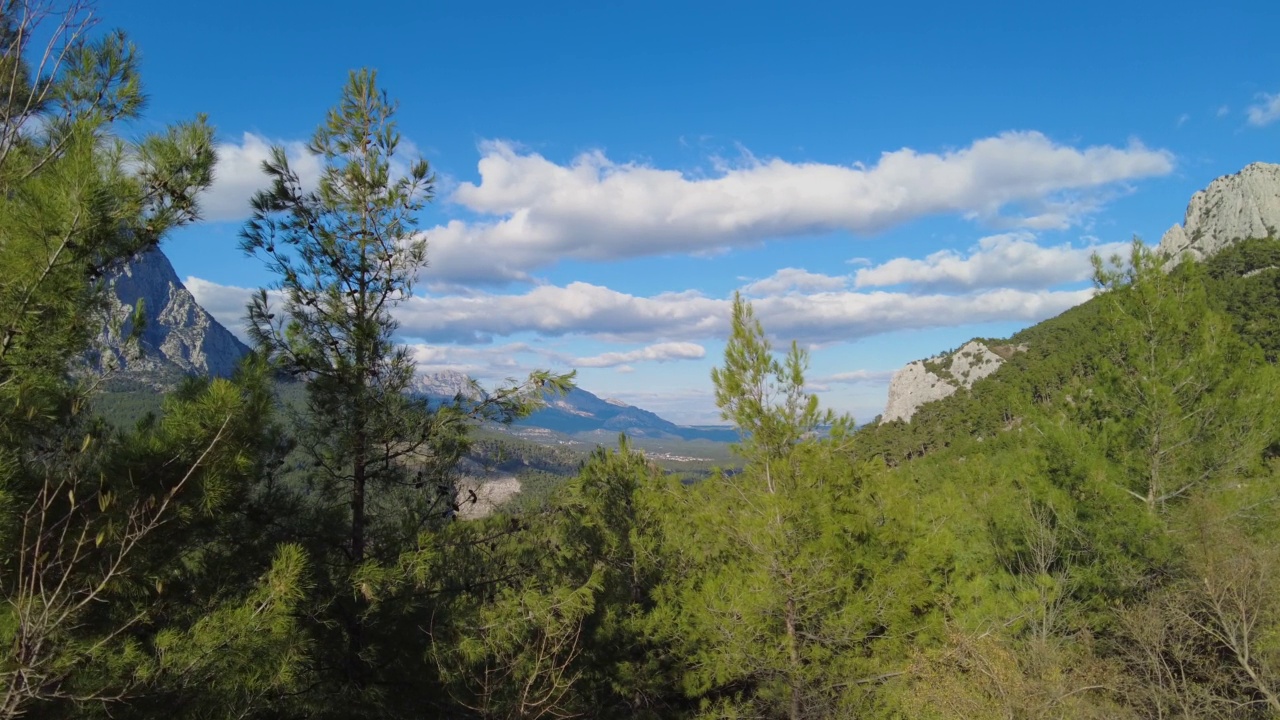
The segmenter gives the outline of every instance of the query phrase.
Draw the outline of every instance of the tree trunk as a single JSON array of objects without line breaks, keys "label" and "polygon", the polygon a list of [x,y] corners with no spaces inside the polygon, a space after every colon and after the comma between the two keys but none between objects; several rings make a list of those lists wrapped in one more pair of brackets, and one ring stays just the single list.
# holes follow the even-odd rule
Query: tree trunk
[{"label": "tree trunk", "polygon": [[[789,659],[791,665],[790,680],[790,699],[789,716],[790,720],[799,720],[802,716],[802,708],[801,695],[802,691],[801,662],[798,645],[796,617],[797,613],[796,602],[793,594],[789,594],[786,602],[785,617],[785,628]],[[792,578],[788,575],[788,587]]]},{"label": "tree trunk", "polygon": [[[367,458],[364,448],[364,431],[357,431],[357,446],[353,464],[351,546],[352,572],[356,571],[363,562],[365,555],[365,499],[367,472]],[[348,655],[347,659],[349,676],[356,685],[361,685],[363,681],[361,654],[364,648],[363,637],[363,620],[361,616],[365,606],[365,597],[360,593],[356,593],[349,622]]]},{"label": "tree trunk", "polygon": [[363,563],[365,552],[365,501],[367,466],[363,444],[364,440],[364,432],[358,432],[356,440],[357,448],[353,464],[352,507],[351,545],[353,566],[358,566]]}]

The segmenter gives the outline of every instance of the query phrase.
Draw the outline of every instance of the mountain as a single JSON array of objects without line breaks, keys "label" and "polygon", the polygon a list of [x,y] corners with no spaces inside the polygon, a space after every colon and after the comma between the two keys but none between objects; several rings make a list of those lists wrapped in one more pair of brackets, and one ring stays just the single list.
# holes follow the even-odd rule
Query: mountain
[{"label": "mountain", "polygon": [[[99,372],[111,368],[110,381],[135,381],[156,389],[170,388],[186,374],[227,377],[250,349],[202,308],[178,278],[166,256],[157,248],[136,257],[108,274],[107,281],[110,320],[101,334],[98,353],[89,359],[90,366]],[[127,349],[124,340],[133,331],[132,316],[141,301],[145,320],[138,338],[138,352]]]},{"label": "mountain", "polygon": [[433,399],[451,399],[457,396],[474,399],[478,398],[478,389],[470,377],[457,371],[443,371],[435,373],[420,374],[414,377],[409,393]]},{"label": "mountain", "polygon": [[547,407],[522,420],[520,424],[547,429],[567,434],[592,433],[616,434],[625,432],[629,437],[644,438],[676,438],[684,440],[709,440],[719,442],[735,442],[739,440],[737,432],[729,428],[679,426],[653,413],[613,399],[603,399],[585,390],[575,389],[562,398],[550,398]]},{"label": "mountain", "polygon": [[[1193,195],[1188,205],[1183,224],[1175,225],[1164,234],[1158,249],[1161,254],[1176,258],[1186,255],[1199,261],[1214,257],[1226,248],[1239,244],[1243,240],[1275,236],[1280,228],[1280,165],[1261,162],[1250,164],[1238,173],[1221,177]],[[972,340],[957,351],[910,363],[896,373],[891,381],[886,407],[881,422],[901,421],[910,422],[922,407],[951,396],[961,389],[971,389],[980,380],[993,374],[1016,353],[1025,353],[1030,345],[1021,338],[1037,334],[1033,326],[1008,341]],[[1084,317],[1088,311],[1068,312],[1067,317]],[[1263,265],[1249,272],[1268,267]],[[1046,321],[1053,328],[1053,321]]]},{"label": "mountain", "polygon": [[[200,306],[178,278],[166,256],[158,248],[139,256],[111,273],[107,277],[111,318],[100,339],[101,350],[89,363],[97,371],[114,368],[109,377],[117,387],[141,384],[153,390],[171,389],[185,374],[228,376],[249,349]],[[738,439],[737,433],[729,428],[679,426],[653,413],[616,400],[603,399],[583,389],[576,389],[563,398],[551,397],[547,407],[516,423],[521,427],[538,428],[568,435],[591,433],[612,437],[619,433],[638,438],[732,442]],[[474,396],[478,390],[470,378],[459,372],[443,372],[416,376],[411,392],[437,399]],[[122,339],[131,333],[133,311],[140,301],[143,305],[144,323],[139,337],[140,353],[128,351]]]},{"label": "mountain", "polygon": [[[601,398],[578,387],[563,397],[549,397],[546,407],[515,423],[519,427],[538,428],[568,435],[594,434],[612,436],[622,433],[634,438],[694,440],[706,440],[716,442],[735,442],[740,438],[732,428],[681,426],[664,419],[652,412],[635,407],[618,400]],[[429,398],[446,399],[457,396],[474,397],[475,391],[471,379],[462,373],[447,371],[417,376],[413,391]]]}]

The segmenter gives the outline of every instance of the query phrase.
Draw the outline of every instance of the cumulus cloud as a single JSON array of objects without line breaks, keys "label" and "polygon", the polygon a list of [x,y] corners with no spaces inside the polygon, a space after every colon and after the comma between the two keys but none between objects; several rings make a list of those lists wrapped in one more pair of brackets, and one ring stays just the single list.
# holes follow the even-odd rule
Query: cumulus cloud
[{"label": "cumulus cloud", "polygon": [[247,305],[254,290],[239,287],[223,285],[189,275],[183,283],[196,300],[198,304],[230,331],[243,341],[247,340],[246,324],[247,314]]},{"label": "cumulus cloud", "polygon": [[[632,296],[584,283],[574,283],[567,287],[543,286],[523,295],[498,295],[473,292],[465,296],[415,297],[397,309],[396,314],[415,360],[422,369],[524,367],[515,357],[524,354],[537,356],[563,366],[603,368],[642,362],[661,362],[705,358],[703,346],[687,341],[661,342],[633,350],[578,357],[524,343],[488,344],[496,338],[533,330],[546,335],[592,336],[629,342],[638,338],[660,336],[663,323],[670,320],[692,337],[718,337],[728,302],[703,297],[695,293],[669,293],[648,298]],[[202,307],[241,338],[245,339],[245,309],[254,289],[219,284],[189,275],[184,284]],[[497,310],[508,316],[488,323],[476,323],[479,317]],[[691,307],[679,310],[682,301],[695,299]],[[418,342],[419,338],[430,340],[441,344]],[[513,313],[521,305],[527,312]]]},{"label": "cumulus cloud", "polygon": [[[731,301],[690,291],[642,297],[583,282],[562,286],[544,285],[519,294],[476,293],[466,296],[414,297],[396,309],[403,335],[433,343],[486,343],[529,331],[545,336],[574,336],[621,343],[675,343],[724,338],[728,333]],[[1034,322],[1057,314],[1092,297],[1092,289],[1061,291],[1000,288],[957,295],[843,291],[786,294],[752,300],[755,311],[767,330],[779,338],[813,344],[850,341],[896,330],[933,328],[1006,321]],[[243,307],[232,299],[246,299],[250,290],[197,281],[189,285],[195,297],[223,322],[228,319],[214,310]]]},{"label": "cumulus cloud", "polygon": [[1150,149],[1135,141],[1125,147],[1097,146],[1078,148],[1054,142],[1039,132],[1009,132],[942,153],[923,153],[909,148],[882,154],[873,167],[751,159],[742,167],[718,169],[713,177],[697,176],[635,163],[616,163],[600,151],[586,153],[563,165],[501,141],[483,144],[479,183],[461,182],[451,199],[462,207],[496,219],[472,222],[457,220],[428,231],[432,246],[431,278],[470,281],[528,279],[530,271],[565,258],[595,260],[714,251],[769,239],[843,230],[866,235],[928,215],[952,213],[970,218],[1039,228],[1060,227],[1074,220],[1073,213],[1093,206],[1084,196],[1118,182],[1170,173],[1174,159],[1168,151]]},{"label": "cumulus cloud", "polygon": [[888,383],[896,371],[890,370],[876,371],[861,369],[859,370],[837,373],[817,378],[817,381],[826,384],[868,384],[875,385]]},{"label": "cumulus cloud", "polygon": [[480,380],[495,381],[524,376],[538,367],[546,366],[551,359],[558,369],[564,369],[564,363],[554,363],[553,354],[521,342],[482,346],[434,345],[414,342],[407,345],[410,354],[419,372],[428,373],[449,370],[459,372]]},{"label": "cumulus cloud", "polygon": [[[494,338],[530,331],[549,336],[586,335],[621,342],[650,342],[656,337],[677,336],[683,338],[717,337],[726,326],[724,322],[725,301],[713,299],[693,291],[665,293],[649,297],[635,296],[585,282],[574,282],[565,286],[543,285],[520,294],[473,293],[463,296],[414,297],[399,307],[398,317],[406,334],[438,340],[468,343],[488,343]],[[662,328],[673,328],[668,334]]]},{"label": "cumulus cloud", "polygon": [[1261,127],[1271,124],[1280,118],[1280,93],[1275,94],[1261,93],[1257,95],[1258,103],[1247,108],[1246,112],[1248,123],[1256,127]]},{"label": "cumulus cloud", "polygon": [[[246,132],[239,143],[220,143],[217,147],[217,161],[213,186],[201,197],[201,205],[204,218],[211,221],[236,221],[246,219],[251,213],[249,204],[253,194],[267,186],[267,176],[262,170],[262,163],[270,157],[271,141],[255,134]],[[309,153],[304,142],[293,141],[280,144],[284,147],[292,169],[298,174],[305,187],[314,187],[320,176],[322,164],[319,158]]]},{"label": "cumulus cloud", "polygon": [[1007,321],[1035,322],[1055,315],[1090,298],[1092,289],[1073,291],[1026,290],[1001,288],[960,295],[936,294],[920,295],[886,292],[833,292],[808,295],[787,295],[757,300],[752,303],[767,330],[781,338],[796,339],[803,343],[823,344],[855,340],[897,330],[934,328]]},{"label": "cumulus cloud", "polygon": [[849,278],[814,273],[798,268],[783,268],[766,278],[749,283],[742,288],[743,293],[751,296],[770,295],[791,291],[834,290],[845,288]]},{"label": "cumulus cloud", "polygon": [[967,256],[951,250],[938,251],[922,259],[896,258],[880,265],[858,270],[855,275],[855,287],[864,288],[904,285],[935,291],[960,291],[984,288],[1044,288],[1088,278],[1092,271],[1090,255],[1096,251],[1104,257],[1123,251],[1127,244],[1120,243],[1080,247],[1069,245],[1043,247],[1035,242],[1035,235],[1023,232],[995,235],[982,238]]},{"label": "cumulus cloud", "polygon": [[609,352],[593,356],[575,358],[571,363],[574,367],[597,368],[619,367],[619,372],[627,372],[633,370],[628,364],[638,362],[665,362],[679,360],[701,359],[706,356],[705,348],[698,344],[687,342],[664,342],[625,352]]},{"label": "cumulus cloud", "polygon": [[[729,329],[730,301],[693,292],[671,293],[642,297],[579,281],[563,287],[542,286],[521,294],[479,294],[467,297],[415,298],[400,308],[398,315],[407,333],[437,341],[487,342],[519,332],[531,331],[550,336],[587,336],[610,342],[690,341],[725,338]],[[892,292],[824,292],[766,297],[752,301],[757,315],[774,336],[809,343],[850,341],[895,330],[931,328],[1000,321],[1036,321],[1056,314],[1089,298],[1092,291],[1031,291],[1004,288],[959,295],[920,295]]]}]

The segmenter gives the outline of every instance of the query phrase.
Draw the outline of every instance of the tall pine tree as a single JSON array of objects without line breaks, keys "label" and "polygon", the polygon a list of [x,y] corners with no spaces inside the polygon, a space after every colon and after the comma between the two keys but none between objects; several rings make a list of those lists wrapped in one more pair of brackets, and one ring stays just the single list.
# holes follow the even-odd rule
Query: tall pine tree
[{"label": "tall pine tree", "polygon": [[0,717],[86,717],[96,710],[122,715],[121,703],[138,695],[197,698],[196,687],[228,690],[207,695],[223,715],[246,711],[274,681],[262,669],[292,652],[287,625],[303,562],[295,549],[283,551],[271,571],[240,555],[240,576],[189,602],[174,604],[167,590],[202,577],[202,550],[220,541],[215,515],[244,492],[260,427],[241,390],[222,380],[172,404],[166,421],[124,439],[90,418],[92,383],[74,370],[104,324],[104,271],[156,246],[166,232],[198,218],[197,194],[211,183],[214,160],[212,129],[202,118],[133,140],[124,133],[144,104],[135,51],[122,33],[97,34],[90,4],[11,1],[0,3],[0,81],[6,89],[0,108],[0,650]]},{"label": "tall pine tree", "polygon": [[371,579],[419,544],[419,534],[457,511],[457,503],[448,477],[466,448],[466,422],[476,419],[509,420],[533,409],[546,391],[567,391],[571,377],[535,372],[526,383],[487,394],[476,386],[474,395],[437,408],[409,393],[416,368],[407,348],[394,341],[398,325],[391,312],[411,296],[417,276],[427,263],[427,240],[418,229],[418,213],[433,196],[434,178],[425,159],[399,164],[400,138],[394,118],[396,105],[378,88],[374,71],[352,72],[339,102],[313,136],[308,149],[325,163],[317,188],[306,188],[279,146],[263,166],[272,184],[253,199],[254,215],[242,232],[242,248],[263,259],[277,278],[278,305],[264,289],[249,306],[250,332],[258,347],[280,370],[307,383],[307,406],[297,419],[299,442],[309,462],[308,492],[318,516],[342,524],[341,532],[302,527],[330,572],[316,600],[336,614],[336,623],[317,623],[318,645],[334,653],[317,661],[327,684],[350,704],[343,712],[372,707],[388,686],[381,669],[402,665],[403,656],[420,651],[386,649],[404,638],[396,632],[374,639],[370,616]]}]

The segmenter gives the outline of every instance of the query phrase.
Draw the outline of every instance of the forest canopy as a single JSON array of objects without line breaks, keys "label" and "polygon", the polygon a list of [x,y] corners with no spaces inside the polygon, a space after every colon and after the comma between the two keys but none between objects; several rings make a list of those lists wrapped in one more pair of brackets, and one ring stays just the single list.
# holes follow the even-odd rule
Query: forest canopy
[{"label": "forest canopy", "polygon": [[[105,273],[200,218],[200,195],[213,181],[213,128],[203,116],[136,136],[143,89],[135,51],[123,33],[95,33],[83,9],[42,17],[31,3],[9,0],[0,19],[0,78],[11,91],[0,107],[0,628],[0,718],[848,718],[1259,718],[1280,716],[1280,535],[1276,449],[1280,436],[1280,239],[1238,241],[1207,260],[1174,262],[1135,240],[1127,257],[1095,258],[1095,299],[1008,339],[1026,347],[992,375],[903,421],[856,428],[853,419],[823,408],[807,385],[809,356],[796,342],[778,351],[749,301],[736,295],[723,359],[711,375],[718,410],[741,434],[734,465],[691,482],[663,471],[626,439],[592,452],[566,481],[540,485],[538,498],[466,520],[457,464],[470,452],[560,469],[565,457],[505,445],[476,430],[520,418],[573,385],[574,375],[537,371],[524,379],[436,404],[407,392],[414,371],[390,309],[409,295],[431,249],[416,225],[436,181],[426,161],[403,157],[393,102],[371,69],[352,72],[309,144],[324,167],[317,188],[304,187],[283,148],[274,149],[241,244],[275,278],[247,308],[255,347],[231,378],[189,378],[135,424],[122,428],[103,419],[95,377],[80,366],[102,330]],[[38,20],[66,52],[55,65],[34,65]],[[282,379],[296,389],[291,402],[280,402]]]}]

